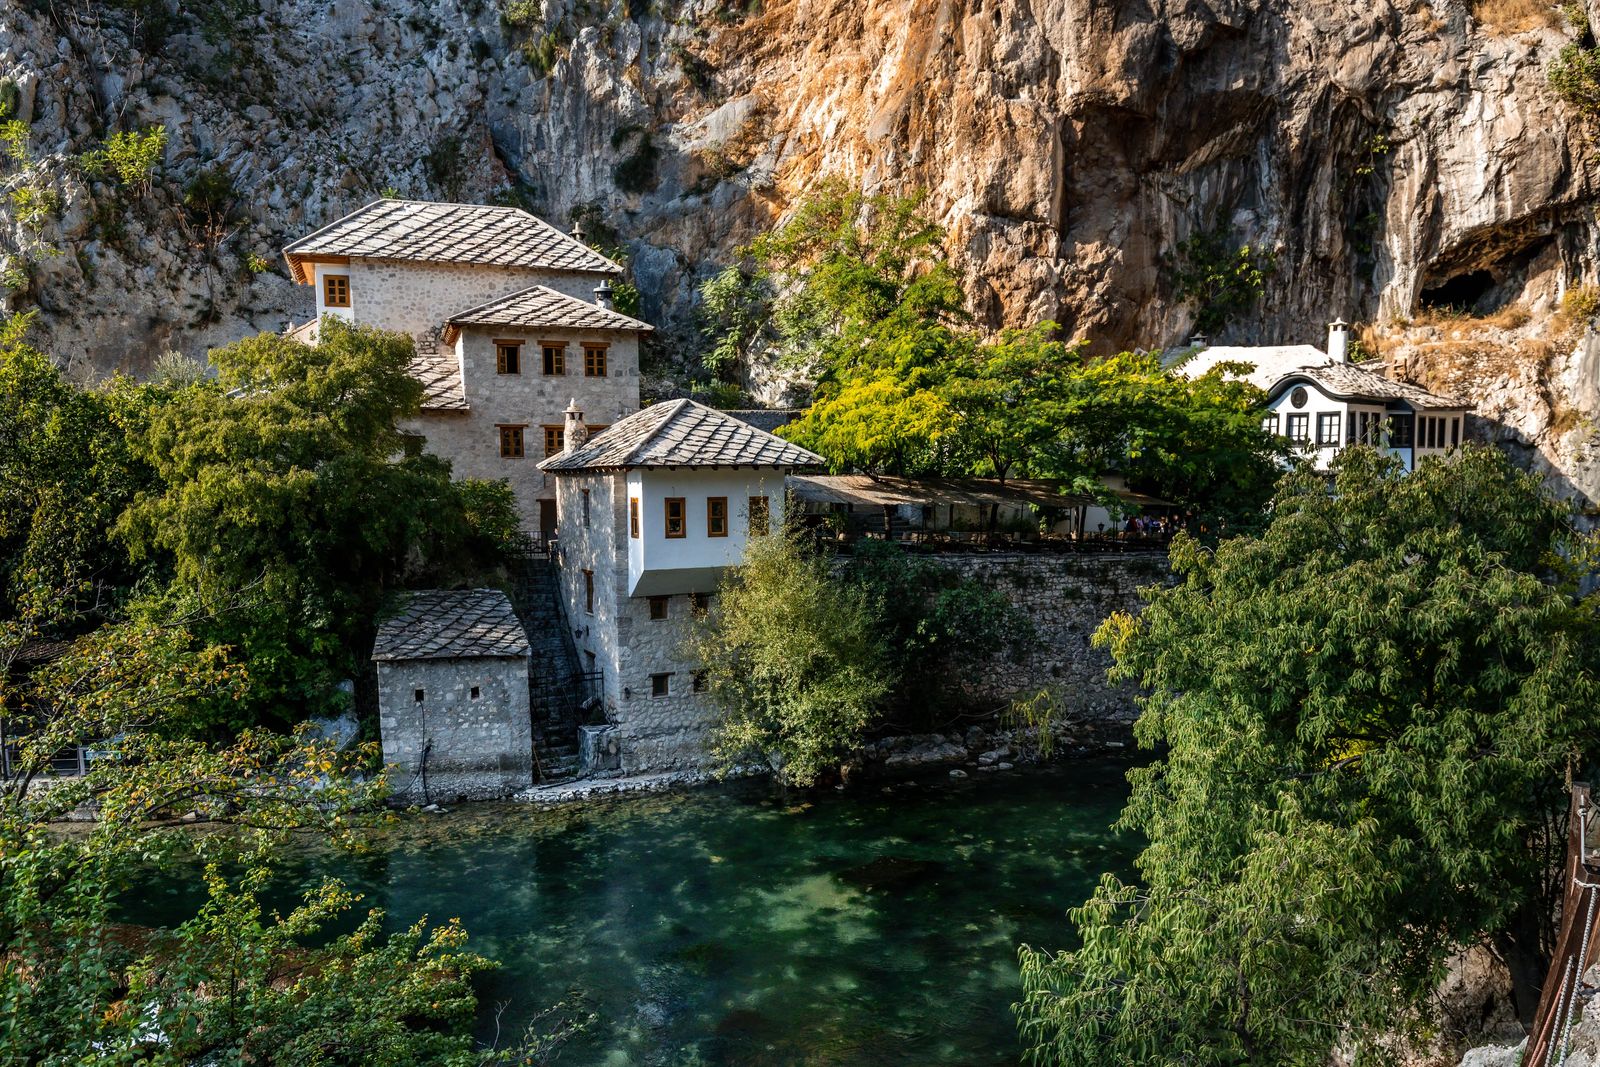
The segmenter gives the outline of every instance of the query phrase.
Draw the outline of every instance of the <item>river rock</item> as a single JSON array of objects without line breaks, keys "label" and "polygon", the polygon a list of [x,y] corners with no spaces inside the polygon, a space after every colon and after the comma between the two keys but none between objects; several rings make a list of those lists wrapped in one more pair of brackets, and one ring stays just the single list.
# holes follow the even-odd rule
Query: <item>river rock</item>
[{"label": "river rock", "polygon": [[880,750],[885,767],[903,769],[962,760],[968,756],[965,746],[954,743],[942,735],[931,734],[927,735],[912,735],[888,740]]}]

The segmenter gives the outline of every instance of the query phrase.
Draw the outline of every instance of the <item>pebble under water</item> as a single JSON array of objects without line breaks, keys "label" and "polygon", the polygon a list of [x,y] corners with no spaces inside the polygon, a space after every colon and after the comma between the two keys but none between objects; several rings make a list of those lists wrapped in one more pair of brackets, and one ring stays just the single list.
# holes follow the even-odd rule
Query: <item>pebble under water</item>
[{"label": "pebble under water", "polygon": [[[475,950],[503,964],[479,982],[481,1036],[514,1035],[537,1010],[576,991],[599,1021],[560,1056],[562,1065],[808,1065],[1015,1064],[1019,1050],[1010,1006],[1019,996],[1016,946],[1066,947],[1071,935],[1066,912],[1086,898],[1103,871],[1128,872],[1136,844],[1109,829],[1127,795],[1124,761],[1093,760],[959,781],[940,780],[839,793],[784,795],[766,786],[733,786],[544,811],[520,805],[468,806],[443,815],[409,818],[364,856],[309,853],[291,870],[294,882],[309,885],[327,873],[343,878],[399,927],[421,916],[462,918]],[[175,886],[131,903],[130,918],[160,921],[159,912],[198,902]]]}]

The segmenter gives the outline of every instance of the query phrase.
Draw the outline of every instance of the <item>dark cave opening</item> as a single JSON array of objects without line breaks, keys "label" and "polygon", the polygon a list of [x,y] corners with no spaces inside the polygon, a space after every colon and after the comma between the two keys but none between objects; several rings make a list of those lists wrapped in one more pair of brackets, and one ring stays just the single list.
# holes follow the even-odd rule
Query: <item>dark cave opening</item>
[{"label": "dark cave opening", "polygon": [[1497,283],[1493,275],[1488,270],[1477,270],[1453,276],[1437,286],[1423,289],[1419,298],[1419,307],[1423,309],[1446,310],[1461,312],[1471,312],[1478,309],[1478,305],[1493,292]]}]

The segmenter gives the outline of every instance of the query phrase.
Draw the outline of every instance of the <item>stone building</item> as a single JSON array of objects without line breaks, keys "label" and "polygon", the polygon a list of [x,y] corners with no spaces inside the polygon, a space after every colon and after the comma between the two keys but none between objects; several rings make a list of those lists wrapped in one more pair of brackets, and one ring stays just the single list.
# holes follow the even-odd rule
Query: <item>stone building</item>
[{"label": "stone building", "polygon": [[691,768],[701,764],[712,712],[698,685],[699,665],[687,660],[684,649],[696,611],[715,610],[712,597],[725,570],[742,562],[748,539],[779,528],[785,519],[785,478],[792,470],[823,465],[821,457],[728,415],[685,399],[650,406],[586,441],[582,410],[569,409],[565,451],[540,465],[557,480],[559,568],[566,615],[586,670],[599,672],[609,737],[586,748],[619,754],[619,768],[587,766],[636,773]]},{"label": "stone building", "polygon": [[380,727],[384,760],[390,771],[396,799],[409,803],[500,798],[532,784],[533,740],[529,701],[530,643],[506,595],[496,589],[412,592],[400,612],[380,623],[372,658],[377,664]]},{"label": "stone building", "polygon": [[1206,346],[1203,339],[1173,354],[1169,364],[1191,379],[1230,362],[1246,366],[1242,377],[1268,393],[1264,428],[1282,437],[1317,468],[1326,470],[1341,447],[1356,444],[1376,445],[1398,458],[1409,472],[1422,458],[1444,455],[1461,445],[1467,434],[1466,419],[1472,405],[1378,373],[1377,365],[1351,364],[1347,323],[1331,322],[1326,353],[1311,345],[1265,346]]},{"label": "stone building", "polygon": [[555,488],[536,467],[537,459],[561,451],[564,406],[576,397],[599,429],[639,409],[639,341],[652,327],[613,309],[610,284],[622,267],[527,212],[505,207],[381,199],[285,247],[291,277],[314,288],[317,317],[291,331],[292,336],[314,343],[323,315],[410,334],[418,347],[413,372],[425,389],[422,414],[401,428],[423,439],[427,450],[451,461],[456,476],[507,480],[514,489],[525,528],[548,536],[556,525]]}]

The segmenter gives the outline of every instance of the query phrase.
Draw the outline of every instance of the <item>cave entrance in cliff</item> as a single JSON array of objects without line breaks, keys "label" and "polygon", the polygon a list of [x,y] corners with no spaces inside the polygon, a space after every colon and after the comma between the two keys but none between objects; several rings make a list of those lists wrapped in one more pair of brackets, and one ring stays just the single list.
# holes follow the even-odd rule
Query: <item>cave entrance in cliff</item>
[{"label": "cave entrance in cliff", "polygon": [[1468,313],[1495,309],[1478,307],[1495,292],[1497,281],[1489,270],[1476,270],[1450,277],[1438,285],[1422,289],[1418,303],[1420,309]]}]

